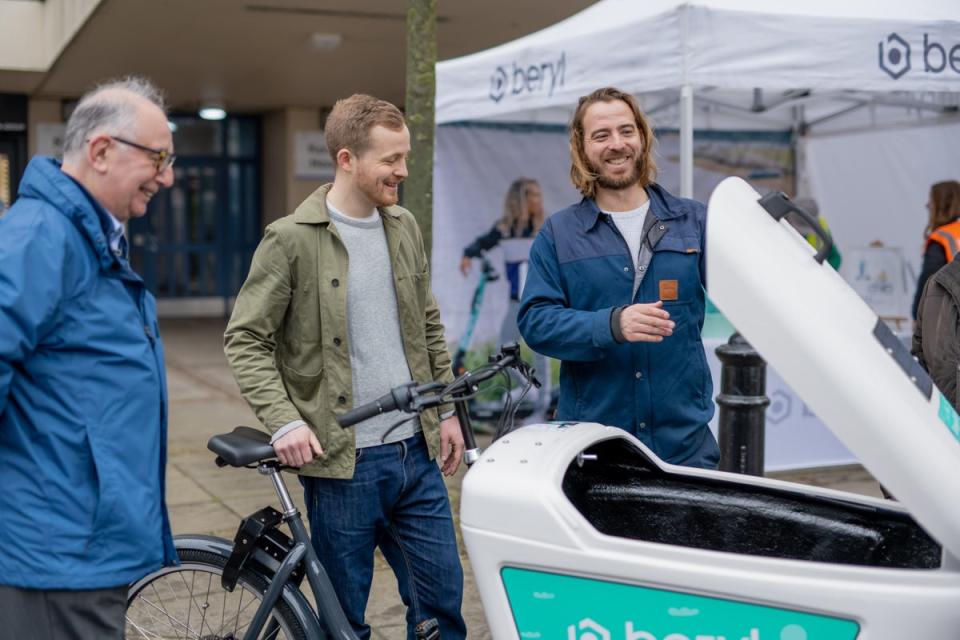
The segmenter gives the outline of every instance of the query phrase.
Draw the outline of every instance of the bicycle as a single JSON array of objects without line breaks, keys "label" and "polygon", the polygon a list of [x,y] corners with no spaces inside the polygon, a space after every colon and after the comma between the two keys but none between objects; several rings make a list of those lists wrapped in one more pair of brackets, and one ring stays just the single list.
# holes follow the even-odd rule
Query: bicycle
[{"label": "bicycle", "polygon": [[[466,360],[481,309],[487,285],[500,279],[500,275],[484,254],[480,258],[481,267],[479,279],[471,299],[470,314],[465,328],[452,359],[453,375],[458,376],[466,372]],[[482,424],[477,430],[483,433],[488,432],[484,424],[501,420],[504,403],[494,400],[480,400],[475,398],[470,400],[467,405],[471,419]],[[516,404],[514,418],[525,419],[538,412],[541,403]],[[556,411],[559,400],[559,388],[552,388],[546,408],[546,416],[552,416]]]},{"label": "bicycle", "polygon": [[[268,506],[242,520],[233,541],[211,536],[186,534],[174,537],[181,564],[159,570],[132,584],[128,593],[127,638],[185,638],[195,640],[294,640],[356,640],[325,570],[316,557],[300,513],[291,498],[280,472],[289,468],[277,460],[267,432],[242,426],[211,438],[207,446],[216,456],[216,465],[255,469],[272,481],[282,512]],[[466,403],[477,394],[481,383],[514,368],[526,382],[516,402],[508,397],[496,438],[510,431],[517,404],[533,384],[539,386],[531,367],[521,359],[518,345],[510,344],[491,357],[488,365],[461,374],[451,383],[404,384],[376,400],[349,411],[337,420],[343,429],[381,413],[399,409],[412,415],[453,401],[464,434],[466,465],[472,465],[480,456]],[[417,640],[439,640],[436,620],[426,620],[417,627]],[[315,611],[299,587],[306,577],[317,602]],[[286,523],[292,537],[277,528]]]},{"label": "bicycle", "polygon": [[481,259],[480,276],[471,301],[470,315],[466,326],[458,344],[458,348],[453,356],[452,367],[454,374],[458,376],[464,373],[466,369],[464,362],[471,343],[472,337],[480,311],[487,283],[499,280],[500,275],[484,255]]}]

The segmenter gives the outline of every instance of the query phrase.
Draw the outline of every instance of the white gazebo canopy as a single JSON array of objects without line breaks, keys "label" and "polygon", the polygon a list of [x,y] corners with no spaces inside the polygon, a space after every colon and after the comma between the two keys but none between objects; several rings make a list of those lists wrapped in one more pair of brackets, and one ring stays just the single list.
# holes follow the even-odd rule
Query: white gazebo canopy
[{"label": "white gazebo canopy", "polygon": [[906,2],[897,0],[702,0],[685,4],[671,0],[604,0],[553,26],[492,49],[437,64],[437,124],[477,121],[566,124],[577,98],[601,86],[612,85],[642,97],[644,108],[660,126],[678,126],[681,132],[681,193],[692,193],[692,128],[808,130],[870,105],[865,121],[870,127],[903,118],[905,112],[924,117],[956,113],[960,94],[960,2],[949,0]]}]

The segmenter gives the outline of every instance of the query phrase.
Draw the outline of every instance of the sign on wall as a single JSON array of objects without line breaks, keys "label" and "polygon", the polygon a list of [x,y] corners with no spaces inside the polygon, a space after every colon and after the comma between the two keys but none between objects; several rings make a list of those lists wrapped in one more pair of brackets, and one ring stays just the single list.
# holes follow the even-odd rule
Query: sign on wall
[{"label": "sign on wall", "polygon": [[334,164],[328,152],[323,131],[297,131],[295,135],[295,178],[305,180],[313,180],[332,181],[334,174]]},{"label": "sign on wall", "polygon": [[38,123],[35,130],[38,155],[57,157],[58,158],[62,157],[66,125],[62,123]]}]

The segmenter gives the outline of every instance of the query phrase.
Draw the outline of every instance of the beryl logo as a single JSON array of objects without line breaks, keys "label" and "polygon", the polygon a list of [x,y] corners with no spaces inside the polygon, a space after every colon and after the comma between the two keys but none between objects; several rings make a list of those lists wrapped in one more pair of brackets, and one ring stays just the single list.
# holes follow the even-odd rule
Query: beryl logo
[{"label": "beryl logo", "polygon": [[[708,632],[695,632],[691,634],[674,631],[661,636],[650,631],[639,628],[631,621],[625,621],[623,636],[613,637],[612,633],[606,628],[590,618],[581,619],[577,624],[567,626],[567,640],[620,640],[621,637],[625,640],[761,640],[760,630],[756,627],[750,628],[746,635],[737,634],[730,636]],[[788,624],[780,630],[779,634],[773,640],[811,640],[806,630],[799,624]],[[682,617],[696,614],[685,613]],[[765,634],[763,640],[767,640]]]},{"label": "beryl logo", "polygon": [[933,73],[938,74],[946,70],[948,66],[954,72],[960,74],[960,43],[956,44],[948,51],[943,44],[930,39],[926,32],[923,39],[923,51],[924,71],[927,73]]},{"label": "beryl logo", "polygon": [[[923,73],[930,74],[940,74],[949,70],[960,75],[960,42],[952,46],[932,39],[928,33],[923,33],[922,45]],[[878,43],[880,68],[896,81],[912,69],[911,60],[911,48],[908,42],[897,33],[891,33],[883,40]]]},{"label": "beryl logo", "polygon": [[895,33],[891,33],[886,40],[886,48],[884,41],[878,42],[879,52],[879,62],[880,68],[896,80],[911,69],[910,58],[910,46],[902,37]]},{"label": "beryl logo", "polygon": [[579,621],[579,624],[568,626],[568,640],[611,640],[611,635],[609,631],[601,625],[591,619],[587,618]]},{"label": "beryl logo", "polygon": [[549,97],[554,94],[555,90],[564,86],[565,78],[565,52],[561,52],[559,58],[535,64],[523,65],[519,64],[515,61],[509,65],[498,65],[490,77],[489,98],[496,103],[507,97],[516,97],[522,94],[546,93]]},{"label": "beryl logo", "polygon": [[509,82],[507,71],[499,65],[491,77],[489,97],[495,102],[498,102],[505,96]]}]

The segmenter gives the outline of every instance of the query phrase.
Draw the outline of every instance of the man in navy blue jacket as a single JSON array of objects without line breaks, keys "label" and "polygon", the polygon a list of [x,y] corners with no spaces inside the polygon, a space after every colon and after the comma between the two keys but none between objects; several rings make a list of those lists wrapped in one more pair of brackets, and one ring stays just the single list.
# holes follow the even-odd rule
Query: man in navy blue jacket
[{"label": "man in navy blue jacket", "polygon": [[634,97],[614,88],[603,88],[580,99],[571,127],[572,180],[584,199],[550,217],[534,241],[518,318],[522,335],[533,350],[561,360],[561,391],[557,419],[595,422],[620,427],[639,438],[661,458],[675,464],[713,468],[719,460],[719,448],[707,425],[713,414],[712,384],[700,335],[704,317],[704,251],[705,207],[696,201],[674,197],[655,183],[652,130]]},{"label": "man in navy blue jacket", "polygon": [[16,202],[0,219],[0,621],[0,637],[33,640],[77,638],[123,639],[127,585],[177,559],[163,497],[167,418],[165,374],[154,299],[127,261],[123,222],[144,215],[151,197],[173,183],[172,140],[158,91],[145,81],[129,79],[102,86],[81,98],[66,127],[63,165],[50,158],[36,157],[28,164]]}]

